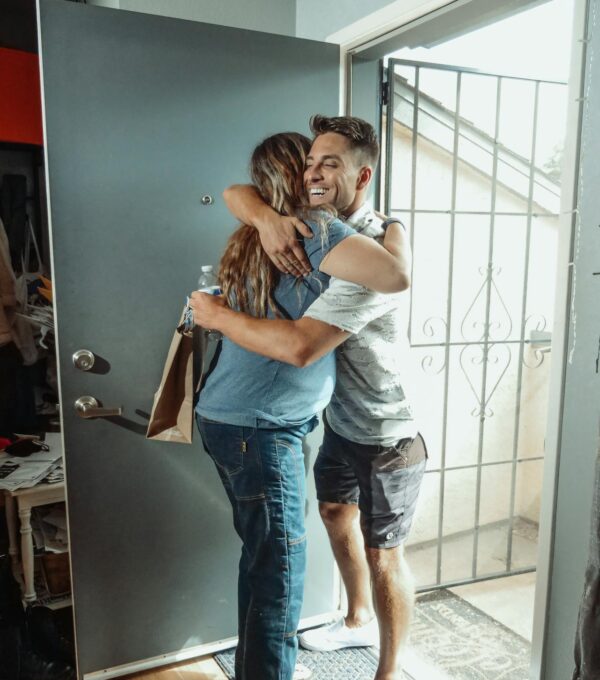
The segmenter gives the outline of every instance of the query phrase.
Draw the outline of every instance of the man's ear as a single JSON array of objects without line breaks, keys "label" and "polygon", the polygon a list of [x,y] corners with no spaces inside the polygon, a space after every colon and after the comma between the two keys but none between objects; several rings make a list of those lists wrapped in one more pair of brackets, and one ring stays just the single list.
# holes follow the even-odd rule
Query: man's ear
[{"label": "man's ear", "polygon": [[358,175],[356,189],[357,191],[364,189],[368,185],[371,180],[373,173],[372,168],[368,166],[364,166],[360,168]]}]

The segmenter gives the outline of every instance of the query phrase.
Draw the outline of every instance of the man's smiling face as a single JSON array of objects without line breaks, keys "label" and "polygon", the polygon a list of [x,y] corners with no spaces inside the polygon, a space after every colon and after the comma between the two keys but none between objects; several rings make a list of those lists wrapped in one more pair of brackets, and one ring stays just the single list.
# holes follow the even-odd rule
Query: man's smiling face
[{"label": "man's smiling face", "polygon": [[310,205],[315,206],[326,204],[333,205],[342,215],[347,216],[353,213],[363,203],[363,197],[357,196],[357,191],[361,186],[361,176],[365,169],[357,163],[357,153],[351,148],[349,140],[341,134],[330,132],[316,136],[306,161],[304,176],[304,182]]}]

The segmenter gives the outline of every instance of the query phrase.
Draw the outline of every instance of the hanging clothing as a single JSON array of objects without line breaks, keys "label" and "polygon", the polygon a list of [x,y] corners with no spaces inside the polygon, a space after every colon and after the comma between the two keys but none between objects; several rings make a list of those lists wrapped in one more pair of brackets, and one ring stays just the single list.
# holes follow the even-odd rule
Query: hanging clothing
[{"label": "hanging clothing", "polygon": [[21,355],[15,344],[11,342],[0,347],[0,420],[0,437],[10,437],[17,433],[21,434],[26,433],[35,434],[38,430],[33,382],[33,367],[25,366]]},{"label": "hanging clothing", "polygon": [[16,340],[15,330],[14,328],[16,317],[15,315],[17,302],[16,297],[16,278],[11,263],[8,239],[1,219],[0,219],[0,347]]},{"label": "hanging clothing", "polygon": [[2,221],[0,220],[0,389],[0,436],[12,436],[15,432],[24,433],[36,431],[35,401],[31,370],[24,365],[23,357],[18,348],[19,336],[16,323],[17,317],[16,279],[11,264],[8,240]]},{"label": "hanging clothing", "polygon": [[600,638],[600,449],[596,464],[595,487],[592,508],[592,516],[590,546],[588,564],[585,576],[584,593],[581,602],[575,642],[575,662],[576,666],[573,676],[573,680],[598,680],[600,676],[600,646],[598,642]]},{"label": "hanging clothing", "polygon": [[5,174],[0,189],[0,218],[3,220],[10,245],[10,260],[15,271],[20,271],[21,263],[21,255],[24,249],[27,232],[27,214],[26,210],[27,196],[27,180],[24,175],[10,174]]},{"label": "hanging clothing", "polygon": [[[25,365],[33,365],[39,358],[39,354],[34,337],[33,328],[30,322],[16,314],[26,312],[28,293],[27,287],[29,274],[24,270],[17,278],[11,265],[10,244],[1,218],[0,220],[0,347],[10,342],[14,342],[20,350]],[[26,270],[29,260],[30,244],[33,242],[38,262],[38,269],[42,268],[39,252],[35,235],[29,222],[29,235],[26,241],[23,264]]]}]

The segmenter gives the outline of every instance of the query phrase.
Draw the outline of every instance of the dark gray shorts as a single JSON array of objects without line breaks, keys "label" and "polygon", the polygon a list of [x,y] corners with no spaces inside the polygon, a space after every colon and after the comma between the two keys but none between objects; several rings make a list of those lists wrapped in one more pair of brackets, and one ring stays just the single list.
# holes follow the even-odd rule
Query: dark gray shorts
[{"label": "dark gray shorts", "polygon": [[332,503],[359,504],[361,527],[366,545],[373,548],[393,548],[402,543],[408,535],[414,514],[419,491],[426,465],[427,453],[424,441],[419,433],[415,439],[401,439],[395,446],[388,447],[359,444],[348,440],[335,433],[325,421],[325,434],[314,468],[317,496],[319,501]]}]

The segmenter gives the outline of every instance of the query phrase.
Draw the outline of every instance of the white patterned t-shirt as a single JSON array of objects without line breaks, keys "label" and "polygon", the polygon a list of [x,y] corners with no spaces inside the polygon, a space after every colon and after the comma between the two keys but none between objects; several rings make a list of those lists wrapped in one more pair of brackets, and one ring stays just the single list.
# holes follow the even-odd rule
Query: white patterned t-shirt
[{"label": "white patterned t-shirt", "polygon": [[[364,444],[394,445],[401,438],[417,436],[417,428],[405,389],[409,374],[409,346],[406,328],[408,293],[382,294],[331,276],[330,285],[308,309],[304,315],[340,328],[353,334],[336,351],[336,383],[334,393],[326,412],[328,423],[336,433],[352,441]],[[358,232],[382,242],[384,233],[380,221],[366,203],[345,221]]]}]

